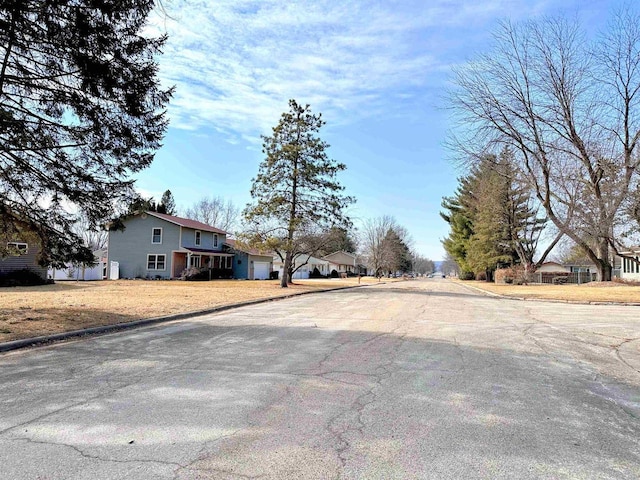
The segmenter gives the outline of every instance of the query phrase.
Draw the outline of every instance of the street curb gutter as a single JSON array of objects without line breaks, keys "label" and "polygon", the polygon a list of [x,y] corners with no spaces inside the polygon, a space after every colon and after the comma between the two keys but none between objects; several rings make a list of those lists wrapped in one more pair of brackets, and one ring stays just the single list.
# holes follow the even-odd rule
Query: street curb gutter
[{"label": "street curb gutter", "polygon": [[503,295],[485,290],[471,285],[467,285],[463,283],[457,282],[455,283],[466,288],[490,297],[509,300],[522,301],[541,302],[586,305],[598,305],[621,306],[640,306],[640,303],[636,302],[618,302],[596,301],[585,301],[565,300],[555,299],[533,298],[518,297]]},{"label": "street curb gutter", "polygon": [[[7,342],[0,343],[0,353],[16,350],[28,347],[33,347],[83,336],[111,333],[121,330],[125,330],[194,317],[202,316],[238,308],[292,298],[304,295],[332,292],[369,286],[371,285],[357,285],[340,287],[313,291],[299,292],[276,297],[252,300],[214,307],[209,309],[138,320],[110,325],[101,326],[49,335],[35,337]],[[382,281],[381,283],[372,285],[377,285],[387,283]]]}]

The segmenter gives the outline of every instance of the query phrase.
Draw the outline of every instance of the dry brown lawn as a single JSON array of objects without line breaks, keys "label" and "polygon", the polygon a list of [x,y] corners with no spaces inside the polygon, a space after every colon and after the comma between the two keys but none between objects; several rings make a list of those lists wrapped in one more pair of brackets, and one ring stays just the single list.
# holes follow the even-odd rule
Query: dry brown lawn
[{"label": "dry brown lawn", "polygon": [[[194,312],[245,301],[285,296],[295,293],[357,285],[358,278],[343,279],[297,280],[288,289],[282,289],[276,280],[261,281],[223,280],[206,282],[126,280],[90,282],[60,282],[53,285],[34,287],[0,288],[0,342],[33,337],[97,326],[107,325],[180,313]],[[378,282],[369,277],[362,277],[362,284]]]},{"label": "dry brown lawn", "polygon": [[476,287],[486,291],[510,297],[525,298],[532,298],[581,302],[607,302],[640,303],[640,286],[634,286],[613,282],[596,282],[580,285],[542,285],[538,284],[530,285],[507,285],[497,284],[480,281],[461,281],[461,283]]}]

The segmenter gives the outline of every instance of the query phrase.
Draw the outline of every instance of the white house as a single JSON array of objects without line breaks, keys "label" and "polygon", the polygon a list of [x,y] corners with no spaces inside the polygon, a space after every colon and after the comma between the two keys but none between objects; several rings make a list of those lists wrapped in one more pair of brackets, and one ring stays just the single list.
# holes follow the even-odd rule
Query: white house
[{"label": "white house", "polygon": [[330,263],[330,274],[334,269],[338,274],[343,273],[357,273],[357,255],[342,251],[337,251],[322,258]]},{"label": "white house", "polygon": [[[320,274],[325,276],[330,274],[330,263],[326,260],[321,259],[308,255],[303,254],[296,257],[293,262],[295,271],[293,275],[293,279],[308,279],[316,267]],[[284,263],[278,255],[273,255],[273,271],[279,271],[279,279],[284,275]]]},{"label": "white house", "polygon": [[[621,258],[620,279],[627,280],[640,281],[640,260],[640,246],[638,247],[633,247],[626,251],[620,252],[623,256]],[[635,262],[629,257],[635,258]]]},{"label": "white house", "polygon": [[559,263],[551,261],[545,262],[535,271],[538,273],[569,273],[571,270],[567,267],[566,267]]}]

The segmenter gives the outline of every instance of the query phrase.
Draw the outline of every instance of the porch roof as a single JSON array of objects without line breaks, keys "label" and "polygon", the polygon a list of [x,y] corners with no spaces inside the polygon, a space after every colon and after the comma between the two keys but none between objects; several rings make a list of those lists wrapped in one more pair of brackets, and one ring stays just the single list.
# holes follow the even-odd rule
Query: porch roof
[{"label": "porch roof", "polygon": [[216,250],[200,248],[188,247],[190,248],[183,247],[182,251],[185,253],[189,252],[190,253],[206,254],[211,255],[215,255],[225,257],[231,257],[234,255],[229,253],[225,253],[219,250]]}]

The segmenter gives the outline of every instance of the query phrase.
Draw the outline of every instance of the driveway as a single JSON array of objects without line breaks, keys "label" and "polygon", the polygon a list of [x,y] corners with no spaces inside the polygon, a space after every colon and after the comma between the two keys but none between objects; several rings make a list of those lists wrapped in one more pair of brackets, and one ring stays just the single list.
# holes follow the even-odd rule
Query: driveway
[{"label": "driveway", "polygon": [[426,279],[300,297],[172,323],[0,356],[0,478],[13,479],[218,479],[457,478],[631,479],[640,478],[640,307],[595,306],[504,300],[483,296],[445,279]]}]

